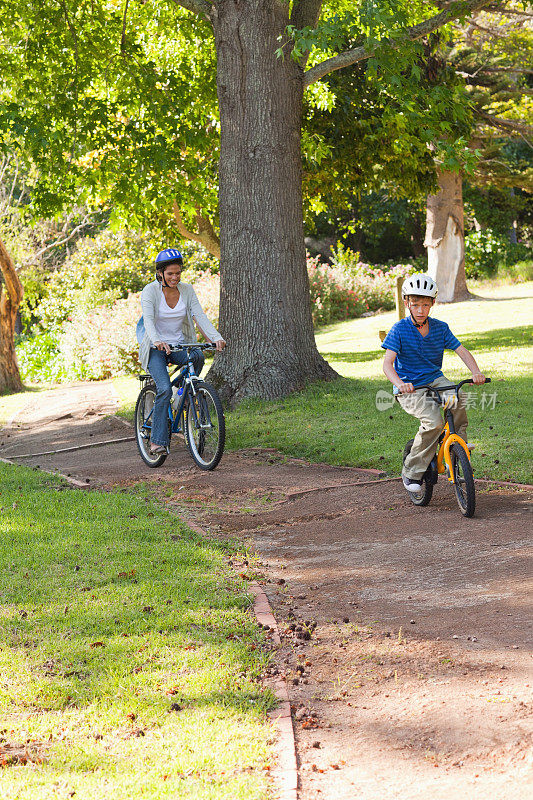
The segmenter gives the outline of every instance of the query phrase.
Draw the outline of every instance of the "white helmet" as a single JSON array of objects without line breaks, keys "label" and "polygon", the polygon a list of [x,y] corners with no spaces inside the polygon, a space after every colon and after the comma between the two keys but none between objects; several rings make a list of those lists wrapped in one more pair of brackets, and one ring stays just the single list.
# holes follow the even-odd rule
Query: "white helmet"
[{"label": "white helmet", "polygon": [[438,292],[438,288],[436,283],[432,277],[428,274],[422,273],[416,273],[406,278],[402,285],[402,297],[410,295],[426,296],[435,299]]}]

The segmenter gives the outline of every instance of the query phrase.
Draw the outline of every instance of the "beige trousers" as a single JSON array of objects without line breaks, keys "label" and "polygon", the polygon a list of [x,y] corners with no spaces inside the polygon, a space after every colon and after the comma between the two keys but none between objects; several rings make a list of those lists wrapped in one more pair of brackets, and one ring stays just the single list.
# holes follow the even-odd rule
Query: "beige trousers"
[{"label": "beige trousers", "polygon": [[[436,445],[439,437],[444,427],[444,422],[441,407],[430,396],[425,389],[417,389],[411,394],[397,394],[397,400],[405,411],[420,420],[420,427],[415,437],[411,451],[407,457],[403,466],[402,475],[413,480],[421,478],[425,472],[436,452]],[[458,404],[453,412],[453,416],[456,432],[466,440],[467,418],[464,401],[464,393],[460,391]],[[454,383],[443,376],[427,385],[437,388]],[[453,392],[445,393],[446,397]]]}]

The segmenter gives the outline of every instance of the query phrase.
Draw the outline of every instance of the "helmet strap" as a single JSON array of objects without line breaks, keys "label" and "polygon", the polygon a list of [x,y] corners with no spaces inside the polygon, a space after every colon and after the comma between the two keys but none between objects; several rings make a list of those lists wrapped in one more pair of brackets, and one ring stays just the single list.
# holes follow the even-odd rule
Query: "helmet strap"
[{"label": "helmet strap", "polygon": [[411,319],[415,327],[419,329],[424,327],[424,326],[427,322],[429,318],[429,314],[422,323],[417,323],[414,318],[411,312],[410,313]]}]

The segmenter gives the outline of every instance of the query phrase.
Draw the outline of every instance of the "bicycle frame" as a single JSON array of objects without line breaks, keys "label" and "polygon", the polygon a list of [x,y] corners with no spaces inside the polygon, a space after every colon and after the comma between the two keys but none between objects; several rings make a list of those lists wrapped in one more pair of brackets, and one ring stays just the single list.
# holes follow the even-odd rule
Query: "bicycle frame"
[{"label": "bicycle frame", "polygon": [[[171,403],[169,403],[168,410],[168,415],[172,433],[178,433],[181,431],[180,422],[187,398],[189,394],[196,395],[196,391],[194,386],[194,382],[198,377],[195,372],[193,363],[189,353],[188,361],[181,369],[176,366],[179,370],[178,374],[171,382],[171,386],[175,387],[181,384],[183,385],[183,390],[179,404],[175,412]],[[207,424],[202,425],[199,420],[195,403],[190,403],[189,407],[192,411],[196,428],[207,428],[211,427],[211,421]],[[147,428],[151,428],[151,417],[153,413],[153,408],[146,418],[143,427]]]},{"label": "bicycle frame", "polygon": [[442,439],[437,456],[437,470],[440,475],[446,472],[446,466],[448,469],[448,480],[455,484],[455,478],[450,453],[451,446],[456,442],[460,444],[467,454],[470,461],[470,452],[465,441],[458,434],[450,431],[449,423],[447,420],[444,430]]},{"label": "bicycle frame", "polygon": [[[454,443],[458,443],[463,448],[467,455],[469,460],[471,460],[470,452],[466,442],[455,431],[452,411],[447,402],[443,402],[439,392],[454,390],[458,400],[459,396],[459,391],[462,386],[467,383],[472,383],[471,379],[462,380],[458,385],[453,385],[437,388],[427,386],[419,388],[426,388],[437,397],[436,402],[443,406],[445,414],[446,424],[439,440],[439,449],[437,455],[437,472],[442,475],[448,468],[448,480],[455,485],[455,478],[452,461],[450,455],[450,448]],[[490,378],[487,378],[485,382],[490,383]]]}]

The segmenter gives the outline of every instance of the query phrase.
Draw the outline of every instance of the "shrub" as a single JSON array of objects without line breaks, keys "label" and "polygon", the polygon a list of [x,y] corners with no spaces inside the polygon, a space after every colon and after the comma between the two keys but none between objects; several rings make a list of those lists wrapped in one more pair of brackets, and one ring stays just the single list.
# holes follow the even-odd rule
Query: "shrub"
[{"label": "shrub", "polygon": [[140,369],[138,358],[138,345],[135,334],[135,327],[140,315],[140,303],[138,294],[132,294],[128,298],[116,300],[112,306],[103,306],[87,311],[80,310],[68,321],[63,325],[59,340],[60,355],[66,373],[70,379],[86,380],[99,380],[113,376],[129,374]]},{"label": "shrub", "polygon": [[[23,379],[39,382],[60,382],[66,380],[99,380],[114,376],[129,374],[139,371],[138,348],[135,332],[135,327],[141,314],[140,293],[134,293],[123,299],[117,299],[111,304],[87,310],[80,308],[54,333],[41,333],[20,342],[17,352]],[[201,278],[195,282],[195,289],[205,313],[217,325],[218,317],[219,278],[215,275]]]},{"label": "shrub", "polygon": [[467,278],[487,278],[493,276],[496,272],[499,263],[505,260],[506,250],[506,244],[504,238],[500,235],[493,234],[491,231],[478,231],[470,233],[465,239],[465,272]]},{"label": "shrub", "polygon": [[465,270],[467,278],[491,278],[498,272],[505,273],[512,269],[517,262],[526,262],[532,258],[531,248],[522,243],[511,243],[506,235],[496,234],[490,230],[471,232],[465,239]]},{"label": "shrub", "polygon": [[[83,380],[96,380],[139,371],[138,348],[134,329],[141,313],[139,291],[124,298],[118,298],[94,308],[84,308],[81,303],[54,333],[41,334],[19,346],[19,357],[24,378],[38,381]],[[413,271],[412,265],[399,265],[381,269],[359,262],[358,255],[346,250],[338,250],[339,262],[332,265],[320,263],[318,258],[307,258],[313,321],[316,326],[351,318],[394,307],[394,289],[397,277],[403,277]],[[220,280],[218,275],[205,270],[193,283],[202,308],[216,326],[218,322]]]},{"label": "shrub", "polygon": [[214,275],[219,273],[219,259],[212,255],[200,244],[192,241],[184,241],[180,246],[180,252],[182,252],[184,263],[183,277],[184,281],[196,284],[196,278],[208,275]]},{"label": "shrub", "polygon": [[68,379],[68,375],[64,367],[60,349],[59,341],[56,335],[52,333],[42,333],[29,337],[23,337],[18,340],[16,350],[20,373],[25,382],[46,383],[58,383]]},{"label": "shrub", "polygon": [[65,262],[63,267],[51,275],[46,284],[46,297],[36,308],[34,313],[42,330],[58,328],[69,316],[82,310],[86,311],[101,305],[110,305],[119,298],[126,298],[129,293],[138,291],[154,277],[152,253],[153,247],[143,235],[125,230],[115,233],[107,230],[94,238],[85,238],[79,241],[75,251]]},{"label": "shrub", "polygon": [[360,316],[376,311],[393,309],[395,302],[394,290],[397,278],[402,278],[415,271],[412,265],[398,265],[391,267],[374,267],[359,261],[359,254],[345,248],[339,243],[333,253],[332,265],[319,264],[318,258],[308,258],[308,271],[310,282],[313,320],[315,326]]}]

